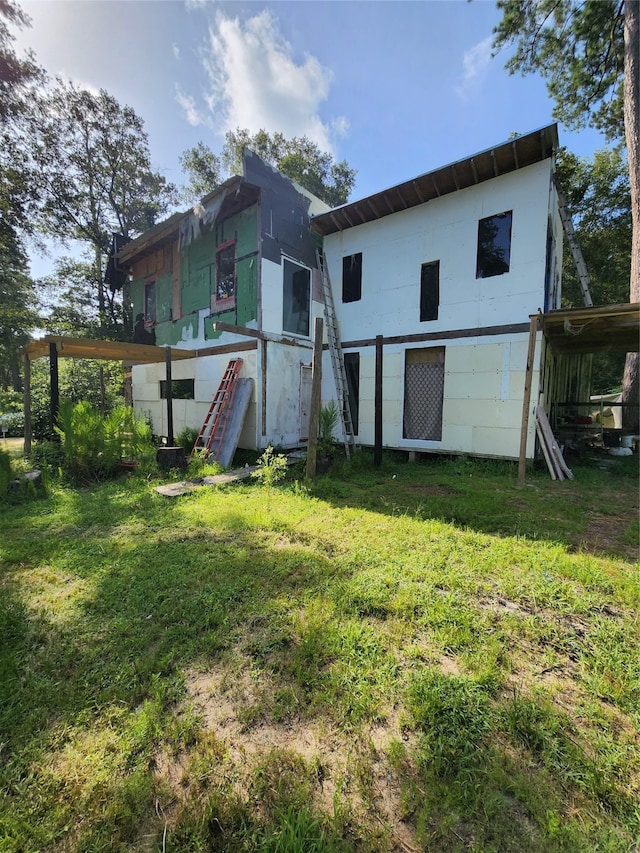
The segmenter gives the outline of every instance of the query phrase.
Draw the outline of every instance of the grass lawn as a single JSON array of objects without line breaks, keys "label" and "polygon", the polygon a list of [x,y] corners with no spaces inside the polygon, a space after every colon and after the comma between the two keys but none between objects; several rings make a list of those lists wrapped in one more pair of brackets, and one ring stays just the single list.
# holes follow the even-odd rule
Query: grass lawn
[{"label": "grass lawn", "polygon": [[553,484],[542,470],[517,489],[515,467],[458,459],[410,463],[390,454],[376,470],[366,453],[308,487],[293,481],[268,489],[253,481],[198,490],[175,501],[158,496],[146,479],[132,475],[105,486],[75,490],[52,485],[46,498],[0,510],[0,852],[37,851],[405,851],[632,851],[640,839],[640,655],[637,458],[610,460],[604,469],[576,468],[576,480]]}]

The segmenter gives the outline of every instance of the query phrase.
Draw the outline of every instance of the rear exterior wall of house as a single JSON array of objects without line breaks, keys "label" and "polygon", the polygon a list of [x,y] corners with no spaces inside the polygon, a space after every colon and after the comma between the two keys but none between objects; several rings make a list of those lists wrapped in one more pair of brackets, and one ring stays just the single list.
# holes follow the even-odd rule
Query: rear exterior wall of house
[{"label": "rear exterior wall of house", "polygon": [[[548,160],[324,238],[324,250],[332,283],[359,443],[374,444],[375,338],[383,335],[383,445],[393,448],[518,458],[530,314],[559,306],[562,235],[552,174],[552,160]],[[540,386],[540,345],[538,341],[534,364],[532,409]],[[335,394],[328,356],[324,363],[323,398]],[[527,441],[527,457],[533,457],[535,438],[532,418]]]},{"label": "rear exterior wall of house", "polygon": [[[260,215],[259,203],[227,218],[218,220],[197,239],[179,251],[177,240],[134,262],[131,289],[134,318],[143,313],[147,328],[154,330],[156,344],[194,350],[224,347],[222,353],[173,361],[172,377],[178,396],[173,399],[173,423],[175,436],[185,427],[200,429],[230,359],[236,357],[243,359],[240,376],[254,378],[254,392],[239,443],[241,447],[253,449],[273,445],[295,447],[308,436],[309,382],[314,317],[322,315],[322,294],[317,272],[309,262],[309,233],[307,227],[298,253],[289,234],[285,253],[270,234],[270,257],[264,257],[259,233]],[[166,375],[164,363],[133,366],[132,375],[134,406],[151,419],[155,434],[168,435],[167,411],[162,386]],[[215,330],[216,322],[241,327],[260,333],[259,338],[239,332]],[[274,228],[272,215],[268,227]]]}]

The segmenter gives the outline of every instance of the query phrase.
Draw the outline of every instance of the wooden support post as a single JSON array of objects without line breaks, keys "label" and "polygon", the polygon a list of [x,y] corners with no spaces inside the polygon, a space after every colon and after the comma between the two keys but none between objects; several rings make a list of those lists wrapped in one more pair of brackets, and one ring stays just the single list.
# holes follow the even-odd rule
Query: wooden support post
[{"label": "wooden support post", "polygon": [[319,419],[321,403],[322,355],[323,335],[323,321],[321,317],[316,317],[314,329],[314,346],[313,353],[311,399],[309,419],[309,429],[306,472],[308,478],[315,476],[316,470],[317,444]]},{"label": "wooden support post", "polygon": [[31,453],[32,435],[31,412],[31,380],[30,361],[29,357],[26,353],[23,357],[24,386],[23,391],[24,415],[24,455],[27,456]]},{"label": "wooden support post", "polygon": [[54,428],[56,424],[59,410],[59,382],[57,346],[55,342],[50,342],[49,347],[50,377],[50,408],[51,430],[52,438],[56,435]]},{"label": "wooden support post", "polygon": [[174,447],[173,418],[172,383],[171,356],[171,346],[166,346],[165,351],[166,373],[166,393],[167,415],[167,447]]},{"label": "wooden support post", "polygon": [[106,394],[105,387],[104,368],[102,363],[99,368],[100,397],[100,406],[101,414],[104,415],[105,413],[105,404]]},{"label": "wooden support post", "polygon": [[383,336],[379,335],[376,338],[375,371],[374,412],[374,467],[380,467],[382,460],[383,432],[383,380],[382,376],[383,366]]},{"label": "wooden support post", "polygon": [[523,487],[525,483],[526,461],[526,449],[529,419],[529,414],[531,395],[532,379],[538,321],[538,315],[533,315],[530,319],[530,326],[524,389],[520,443],[518,475],[518,485]]}]

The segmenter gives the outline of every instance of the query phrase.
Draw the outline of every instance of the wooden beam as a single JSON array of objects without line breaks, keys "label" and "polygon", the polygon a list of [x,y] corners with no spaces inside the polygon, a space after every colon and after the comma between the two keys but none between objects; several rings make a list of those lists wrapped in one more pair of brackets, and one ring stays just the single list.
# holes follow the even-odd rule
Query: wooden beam
[{"label": "wooden beam", "polygon": [[30,361],[28,356],[24,353],[23,358],[24,388],[23,389],[24,415],[24,455],[27,456],[31,453],[32,435],[31,406],[31,382]]},{"label": "wooden beam", "polygon": [[252,341],[239,342],[195,350],[193,352],[193,357],[205,357],[245,351],[252,351],[257,349],[258,345],[258,341],[250,340]]},{"label": "wooden beam", "polygon": [[50,342],[49,347],[50,375],[50,407],[51,429],[52,437],[56,435],[54,428],[57,422],[57,418],[59,410],[59,384],[58,361],[58,354],[56,342]]},{"label": "wooden beam", "polygon": [[376,338],[375,371],[374,414],[374,467],[380,467],[382,460],[383,432],[383,336],[379,335]]},{"label": "wooden beam", "polygon": [[167,444],[170,448],[174,446],[173,419],[172,375],[171,364],[171,346],[166,346],[165,351],[166,379],[166,394],[167,416]]},{"label": "wooden beam", "polygon": [[314,344],[312,368],[312,382],[309,421],[309,431],[307,453],[306,476],[310,478],[314,477],[316,472],[318,430],[321,400],[322,356],[323,322],[322,317],[316,317],[314,329]]},{"label": "wooden beam", "polygon": [[262,436],[266,436],[267,428],[267,353],[268,343],[265,339],[260,342],[260,352],[261,356],[260,360],[261,368],[261,432]]},{"label": "wooden beam", "polygon": [[538,315],[531,315],[530,322],[529,337],[523,397],[522,417],[519,456],[518,479],[518,486],[524,486],[525,482],[526,462],[526,450],[531,394],[533,367],[535,353],[536,339],[539,319]]}]

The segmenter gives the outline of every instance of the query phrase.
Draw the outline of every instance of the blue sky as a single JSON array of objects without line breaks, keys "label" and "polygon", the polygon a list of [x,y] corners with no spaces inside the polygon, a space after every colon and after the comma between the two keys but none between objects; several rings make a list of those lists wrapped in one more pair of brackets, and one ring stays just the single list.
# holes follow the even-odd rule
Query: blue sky
[{"label": "blue sky", "polygon": [[[181,183],[178,155],[201,139],[219,151],[226,130],[237,126],[309,136],[358,171],[352,199],[361,197],[506,140],[513,131],[524,133],[551,122],[553,104],[540,77],[509,76],[504,67],[508,51],[491,58],[491,33],[501,14],[491,0],[424,0],[420,2],[352,2],[348,0],[298,2],[162,2],[158,0],[36,0],[20,3],[32,20],[32,26],[18,35],[18,50],[31,46],[47,71],[93,89],[103,88],[135,109],[145,122],[154,164],[175,182]],[[606,144],[595,131],[569,132],[560,125],[560,142],[583,157]]]}]

